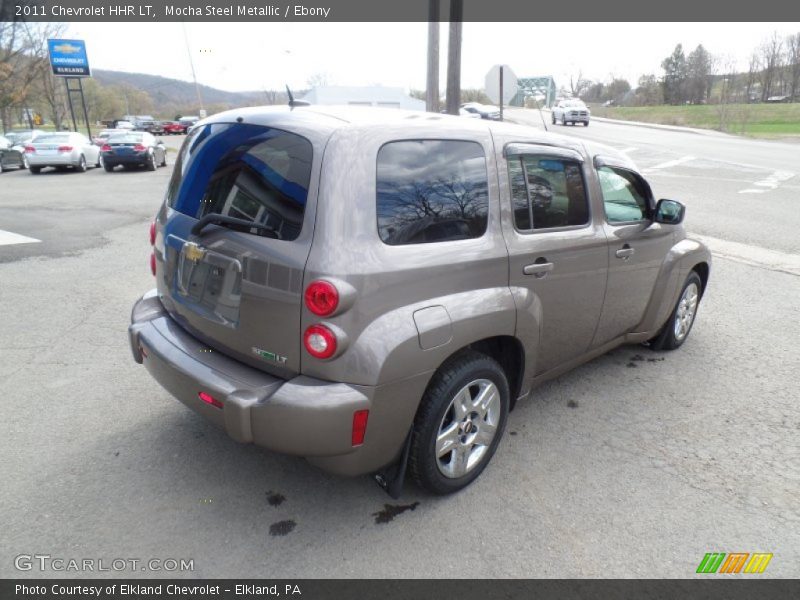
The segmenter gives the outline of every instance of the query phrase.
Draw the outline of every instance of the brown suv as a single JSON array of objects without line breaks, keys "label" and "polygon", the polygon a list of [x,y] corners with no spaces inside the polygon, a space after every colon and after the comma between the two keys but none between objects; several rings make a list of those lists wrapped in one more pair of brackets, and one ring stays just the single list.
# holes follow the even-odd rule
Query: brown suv
[{"label": "brown suv", "polygon": [[150,231],[156,287],[134,305],[129,333],[134,357],[174,396],[240,441],[303,457],[329,471],[350,475],[371,473],[396,495],[407,468],[415,480],[433,493],[450,493],[474,481],[490,460],[502,436],[509,410],[537,385],[624,343],[648,342],[654,349],[674,349],[686,340],[709,276],[710,254],[702,244],[685,237],[682,205],[669,199],[655,202],[649,186],[627,158],[611,149],[518,126],[432,114],[360,108],[302,107],[233,110],[199,122],[182,145],[163,205]]}]

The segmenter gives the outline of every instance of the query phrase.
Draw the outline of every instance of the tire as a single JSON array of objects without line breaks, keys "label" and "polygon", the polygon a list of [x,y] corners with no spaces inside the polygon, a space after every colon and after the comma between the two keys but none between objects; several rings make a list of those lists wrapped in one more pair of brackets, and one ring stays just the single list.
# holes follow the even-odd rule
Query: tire
[{"label": "tire", "polygon": [[587,121],[585,121],[584,124],[585,127],[588,127],[589,126],[589,122]]},{"label": "tire", "polygon": [[36,166],[32,166],[28,168],[31,174],[36,175],[40,173],[41,169],[41,167]]},{"label": "tire", "polygon": [[159,166],[162,167],[166,167],[167,165],[167,154],[165,149],[163,156],[163,159]]},{"label": "tire", "polygon": [[87,167],[86,160],[84,156],[85,155],[81,155],[76,170],[79,172],[85,173],[87,171]]},{"label": "tire", "polygon": [[23,153],[22,160],[21,169],[28,169],[29,167],[29,162],[26,155],[24,154]]},{"label": "tire", "polygon": [[104,163],[103,166],[104,170],[107,172],[112,172],[114,168],[114,165]]},{"label": "tire", "polygon": [[4,171],[4,168],[2,164],[2,160],[0,160],[0,173],[1,175]]},{"label": "tire", "polygon": [[652,350],[673,350],[679,348],[687,339],[695,320],[703,289],[701,279],[696,272],[692,271],[688,276],[683,286],[678,300],[669,318],[657,336],[650,340],[649,345]]},{"label": "tire", "polygon": [[156,163],[155,154],[151,154],[147,163],[146,162],[146,167],[148,171],[155,171],[157,167]]},{"label": "tire", "polygon": [[551,113],[551,116],[552,124],[555,125],[557,121],[555,116],[554,113]]},{"label": "tire", "polygon": [[95,166],[97,168],[103,167],[104,160],[103,159],[102,153],[98,153],[98,158],[96,163]]},{"label": "tire", "polygon": [[[414,421],[408,467],[412,477],[421,487],[434,494],[441,495],[455,492],[467,486],[479,476],[491,459],[502,437],[508,413],[510,393],[505,373],[496,361],[478,352],[470,351],[448,360],[433,377],[423,397]],[[485,405],[477,404],[482,397]],[[458,403],[466,400],[466,406]]]}]

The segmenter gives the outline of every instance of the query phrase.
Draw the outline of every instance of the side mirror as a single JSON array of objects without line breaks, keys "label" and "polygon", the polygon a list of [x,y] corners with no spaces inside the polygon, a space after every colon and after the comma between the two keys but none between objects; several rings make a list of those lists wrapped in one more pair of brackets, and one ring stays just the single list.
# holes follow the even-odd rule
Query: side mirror
[{"label": "side mirror", "polygon": [[685,215],[686,207],[678,201],[666,199],[660,199],[656,206],[654,222],[665,224],[674,225],[680,224],[683,220]]}]

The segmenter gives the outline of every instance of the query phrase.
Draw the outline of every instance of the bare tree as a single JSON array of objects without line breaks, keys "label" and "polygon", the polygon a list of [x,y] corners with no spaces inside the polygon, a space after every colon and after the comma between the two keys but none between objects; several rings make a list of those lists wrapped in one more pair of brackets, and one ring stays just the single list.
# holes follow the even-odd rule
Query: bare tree
[{"label": "bare tree", "polygon": [[788,36],[786,40],[787,52],[787,65],[789,72],[789,86],[791,101],[796,101],[800,90],[800,32]]},{"label": "bare tree", "polygon": [[783,51],[783,42],[778,36],[777,32],[773,32],[772,36],[763,42],[758,50],[760,57],[762,68],[760,72],[761,92],[761,100],[766,101],[769,97],[773,95],[772,90],[777,75],[782,65]]},{"label": "bare tree", "polygon": [[577,76],[570,75],[569,84],[569,91],[572,97],[579,98],[583,96],[588,90],[592,84],[591,81],[582,77],[582,73],[579,69]]}]

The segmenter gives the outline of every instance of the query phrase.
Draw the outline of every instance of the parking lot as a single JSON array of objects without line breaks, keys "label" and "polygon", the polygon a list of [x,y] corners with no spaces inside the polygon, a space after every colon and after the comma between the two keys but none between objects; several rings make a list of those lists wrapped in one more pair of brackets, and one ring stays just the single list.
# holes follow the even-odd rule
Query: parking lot
[{"label": "parking lot", "polygon": [[[15,556],[40,554],[67,559],[190,559],[194,570],[168,573],[180,577],[645,577],[689,578],[706,552],[769,552],[775,555],[763,577],[795,577],[800,559],[800,350],[800,272],[792,261],[798,251],[796,199],[800,196],[797,174],[756,195],[737,192],[781,169],[750,164],[750,170],[710,155],[708,139],[699,136],[684,161],[663,149],[671,133],[649,129],[637,145],[597,125],[568,134],[600,136],[630,154],[644,168],[657,196],[675,198],[688,204],[687,229],[716,241],[710,283],[690,339],[677,352],[653,352],[641,346],[625,346],[549,383],[511,413],[505,436],[489,468],[472,486],[452,497],[433,497],[408,484],[402,499],[393,500],[368,478],[346,479],[325,474],[301,460],[238,444],[172,398],[131,357],[126,331],[132,302],[150,287],[148,226],[160,204],[181,138],[167,137],[169,166],[155,171],[6,173],[0,175],[0,229],[35,241],[0,244],[0,381],[4,382],[2,460],[0,577],[49,577],[93,574],[16,569]],[[125,577],[158,577],[166,574],[137,568],[105,573]]]}]

